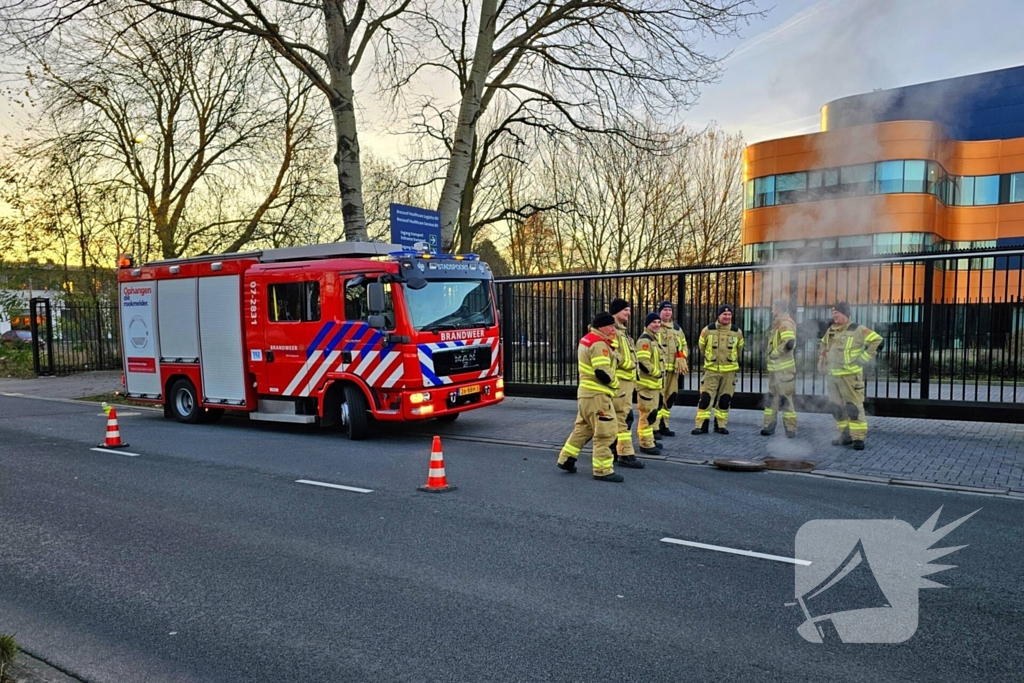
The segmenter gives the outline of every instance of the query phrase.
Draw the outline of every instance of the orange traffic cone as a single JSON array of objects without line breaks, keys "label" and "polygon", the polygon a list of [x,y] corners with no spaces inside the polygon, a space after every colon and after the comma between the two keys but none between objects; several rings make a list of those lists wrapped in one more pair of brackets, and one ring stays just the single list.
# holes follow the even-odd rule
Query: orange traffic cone
[{"label": "orange traffic cone", "polygon": [[434,436],[433,441],[427,483],[417,488],[421,491],[434,492],[438,493],[455,490],[456,487],[447,483],[440,437]]},{"label": "orange traffic cone", "polygon": [[121,440],[115,407],[103,402],[102,407],[107,416],[106,438],[104,442],[99,445],[103,448],[123,448],[129,445]]}]

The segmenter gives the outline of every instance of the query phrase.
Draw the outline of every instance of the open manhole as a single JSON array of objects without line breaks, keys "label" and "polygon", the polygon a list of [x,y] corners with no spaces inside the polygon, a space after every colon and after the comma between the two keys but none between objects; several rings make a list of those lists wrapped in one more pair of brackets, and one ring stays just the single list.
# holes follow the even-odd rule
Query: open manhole
[{"label": "open manhole", "polygon": [[743,460],[737,459],[714,459],[712,462],[713,465],[721,469],[733,471],[762,471],[765,467],[764,462],[758,461]]},{"label": "open manhole", "polygon": [[765,469],[773,470],[805,472],[813,470],[816,466],[816,463],[811,461],[791,458],[768,458],[763,461]]}]

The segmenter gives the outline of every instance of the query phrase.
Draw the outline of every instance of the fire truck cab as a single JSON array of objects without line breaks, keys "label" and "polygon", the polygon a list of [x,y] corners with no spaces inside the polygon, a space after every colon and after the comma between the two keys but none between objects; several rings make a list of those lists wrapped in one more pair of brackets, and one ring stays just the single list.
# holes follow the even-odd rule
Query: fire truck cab
[{"label": "fire truck cab", "polygon": [[352,440],[367,438],[372,417],[379,421],[455,420],[460,412],[496,404],[504,397],[497,311],[491,269],[474,255],[436,255],[388,244],[347,242],[341,243],[159,261],[137,267],[123,256],[118,273],[126,396],[163,405],[165,415],[187,423],[213,421],[228,411],[246,412],[254,420],[343,426]]}]

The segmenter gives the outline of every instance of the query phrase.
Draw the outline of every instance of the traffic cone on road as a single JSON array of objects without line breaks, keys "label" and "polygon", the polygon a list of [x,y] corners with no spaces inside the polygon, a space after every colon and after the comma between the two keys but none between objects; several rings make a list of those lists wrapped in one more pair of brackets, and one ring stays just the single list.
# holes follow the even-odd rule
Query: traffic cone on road
[{"label": "traffic cone on road", "polygon": [[421,491],[434,492],[438,493],[455,490],[456,487],[448,484],[445,472],[440,436],[434,436],[433,441],[427,483],[417,488]]},{"label": "traffic cone on road", "polygon": [[122,442],[118,424],[116,410],[113,406],[103,403],[102,407],[107,416],[106,438],[104,442],[100,444],[100,447],[107,448],[121,448],[128,447],[128,443]]}]

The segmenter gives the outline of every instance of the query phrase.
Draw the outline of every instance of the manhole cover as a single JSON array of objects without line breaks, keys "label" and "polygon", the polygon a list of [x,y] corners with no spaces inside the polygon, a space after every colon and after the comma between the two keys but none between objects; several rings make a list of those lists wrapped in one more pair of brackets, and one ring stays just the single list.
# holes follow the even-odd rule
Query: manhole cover
[{"label": "manhole cover", "polygon": [[763,462],[755,461],[732,459],[716,459],[711,462],[715,466],[722,469],[734,471],[758,471],[763,470],[765,466]]},{"label": "manhole cover", "polygon": [[816,463],[806,460],[787,458],[766,458],[763,462],[765,468],[770,470],[791,471],[811,471],[816,467]]}]

